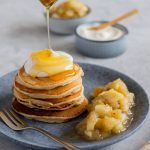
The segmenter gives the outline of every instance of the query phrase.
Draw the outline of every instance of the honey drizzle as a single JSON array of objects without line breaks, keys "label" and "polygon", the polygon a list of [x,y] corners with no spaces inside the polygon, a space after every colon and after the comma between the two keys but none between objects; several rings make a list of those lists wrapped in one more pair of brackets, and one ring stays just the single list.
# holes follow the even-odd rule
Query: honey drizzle
[{"label": "honey drizzle", "polygon": [[49,22],[49,18],[50,8],[46,8],[46,15],[47,25],[48,39],[48,48],[51,49],[51,45],[50,34]]},{"label": "honey drizzle", "polygon": [[[56,0],[40,0],[41,3],[45,6],[46,10],[47,27],[48,37],[48,48],[51,49],[50,34],[50,30],[49,26],[50,26],[49,20],[50,10],[53,5],[58,1]],[[74,65],[72,70],[65,71],[55,75],[49,76],[50,79],[56,81],[67,78],[68,77],[70,77],[76,75],[79,70],[79,66],[76,64]]]},{"label": "honey drizzle", "polygon": [[46,15],[47,25],[48,39],[48,48],[51,49],[52,48],[51,45],[50,35],[50,31],[49,24],[50,26],[49,22],[49,19],[50,9],[54,4],[54,2],[55,4],[57,0],[40,0],[43,5],[45,6],[46,10]]},{"label": "honey drizzle", "polygon": [[66,78],[75,76],[78,72],[79,70],[79,66],[76,64],[75,63],[72,70],[65,71],[55,75],[48,77],[51,79],[49,80],[58,81],[62,79],[65,79]]}]

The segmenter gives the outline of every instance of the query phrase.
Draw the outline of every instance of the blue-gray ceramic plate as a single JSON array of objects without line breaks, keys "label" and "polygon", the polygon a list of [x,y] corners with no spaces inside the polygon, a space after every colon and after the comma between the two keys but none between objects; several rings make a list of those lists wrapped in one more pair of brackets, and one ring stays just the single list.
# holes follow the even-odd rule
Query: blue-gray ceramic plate
[{"label": "blue-gray ceramic plate", "polygon": [[[131,91],[136,94],[135,95],[135,101],[136,105],[134,109],[134,118],[131,124],[128,129],[124,132],[118,135],[115,135],[109,138],[99,141],[90,142],[82,139],[77,136],[74,131],[74,126],[83,118],[85,114],[84,114],[77,118],[65,123],[59,124],[52,124],[44,123],[36,121],[26,120],[32,125],[37,126],[47,130],[56,135],[76,145],[82,149],[90,150],[91,149],[95,149],[113,144],[126,138],[132,134],[139,129],[139,128],[143,123],[146,118],[149,109],[149,105],[148,98],[145,92],[141,86],[136,82],[130,78],[123,74],[113,70],[104,67],[88,64],[84,64],[80,63],[80,64],[83,68],[85,75],[83,79],[85,90],[85,95],[89,98],[91,92],[95,86],[97,86],[102,85],[111,81],[117,78],[121,78],[127,85],[130,91]],[[63,149],[61,146],[37,132],[30,130],[18,132],[14,131],[7,127],[4,123],[0,121],[0,132],[5,135],[16,141],[21,143],[27,146],[38,148],[62,149]],[[15,75],[16,71],[14,71],[0,78],[0,109],[3,107],[9,107],[11,106],[12,94],[12,86],[13,76]]]}]

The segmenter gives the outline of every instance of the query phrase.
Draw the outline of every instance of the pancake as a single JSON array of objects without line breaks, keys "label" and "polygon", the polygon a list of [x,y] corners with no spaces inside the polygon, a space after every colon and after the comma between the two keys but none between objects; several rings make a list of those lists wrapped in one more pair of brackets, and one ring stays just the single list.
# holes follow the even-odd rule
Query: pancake
[{"label": "pancake", "polygon": [[19,92],[14,89],[13,91],[14,95],[16,98],[18,102],[26,106],[31,108],[35,108],[49,110],[64,110],[72,107],[75,106],[80,105],[83,100],[84,96],[83,95],[83,87],[80,91],[66,97],[58,99],[34,99]]},{"label": "pancake", "polygon": [[63,103],[71,100],[80,98],[83,94],[83,87],[81,87],[81,88],[78,92],[74,93],[73,94],[62,98],[54,99],[38,99],[32,98],[24,94],[23,94],[15,89],[14,87],[13,92],[13,93],[15,97],[21,100],[26,101],[33,101],[31,100],[36,101],[41,101],[46,103],[46,102],[54,104],[52,105],[56,104]]},{"label": "pancake", "polygon": [[53,80],[49,77],[42,78],[38,78],[32,77],[25,72],[24,67],[21,68],[18,72],[18,78],[17,76],[16,80],[18,83],[31,89],[40,89],[44,90],[43,89],[47,90],[56,88],[57,87],[66,85],[74,81],[83,75],[83,71],[82,68],[77,65],[76,64],[77,69],[75,71],[75,75],[71,76],[69,76],[66,78],[62,78],[59,80]]},{"label": "pancake", "polygon": [[18,114],[23,115],[23,116],[28,118],[37,120],[46,122],[51,123],[59,123],[67,121],[70,119],[72,119],[78,116],[86,110],[88,103],[87,99],[85,98],[81,104],[75,107],[73,107],[69,109],[61,111],[52,111],[36,109],[32,109],[25,106],[19,103],[18,103],[16,99],[14,99],[12,104],[14,111],[16,111]]},{"label": "pancake", "polygon": [[[68,103],[56,105],[51,106],[51,105],[40,103],[33,104],[32,102],[32,104],[26,103],[26,102],[16,98],[17,101],[21,104],[27,107],[32,108],[44,110],[54,110],[58,111],[65,110],[72,108],[72,107],[80,105],[84,99],[83,95],[81,98],[74,101],[69,101]],[[49,107],[50,106],[52,107]]]},{"label": "pancake", "polygon": [[82,86],[82,80],[80,76],[79,78],[78,78],[74,81],[69,84],[65,85],[66,86],[62,86],[49,90],[39,90],[39,89],[37,90],[28,88],[22,85],[17,82],[14,82],[14,86],[15,90],[16,90],[23,94],[33,98],[42,99],[60,98],[62,98],[77,92],[80,91],[80,90]]}]

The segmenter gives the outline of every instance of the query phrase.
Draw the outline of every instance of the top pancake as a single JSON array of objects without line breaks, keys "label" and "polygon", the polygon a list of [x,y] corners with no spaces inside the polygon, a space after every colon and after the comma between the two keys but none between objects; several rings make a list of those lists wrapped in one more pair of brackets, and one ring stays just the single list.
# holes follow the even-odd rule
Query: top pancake
[{"label": "top pancake", "polygon": [[22,85],[31,89],[43,89],[47,90],[57,88],[55,87],[63,86],[72,82],[78,78],[83,75],[83,71],[82,68],[77,65],[75,66],[75,75],[73,76],[69,76],[66,78],[62,78],[58,80],[53,80],[49,77],[41,78],[33,77],[27,74],[26,73],[24,69],[24,67],[23,67],[18,71],[18,75],[17,82]]}]

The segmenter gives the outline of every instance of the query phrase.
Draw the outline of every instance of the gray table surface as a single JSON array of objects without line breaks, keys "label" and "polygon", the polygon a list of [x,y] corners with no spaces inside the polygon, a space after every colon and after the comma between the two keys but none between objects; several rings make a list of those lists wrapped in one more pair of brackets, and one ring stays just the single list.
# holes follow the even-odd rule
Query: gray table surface
[{"label": "gray table surface", "polygon": [[[74,43],[74,36],[61,36],[52,34],[51,38],[53,49],[59,50],[63,50],[73,55],[74,59],[78,61],[92,63],[104,66],[115,69],[128,75],[133,78],[137,81],[144,87],[150,97],[150,48],[150,21],[149,17],[150,9],[150,1],[146,0],[139,1],[131,0],[88,0],[82,0],[90,6],[91,6],[93,11],[89,19],[92,20],[109,20],[114,18],[120,15],[120,14],[133,8],[140,8],[140,14],[127,20],[121,23],[128,27],[130,33],[128,37],[129,39],[128,48],[126,53],[121,56],[116,58],[106,59],[94,59],[86,57],[80,54],[76,49]],[[28,57],[31,52],[37,50],[47,47],[47,36],[45,20],[43,16],[43,9],[38,0],[0,0],[0,76],[1,76],[21,66]],[[127,139],[123,141],[108,147],[101,149],[104,150],[138,150],[146,141],[150,140],[150,117],[148,117],[147,121],[141,129],[132,136]],[[28,149],[9,140],[5,136],[0,136],[0,150],[23,150]]]}]

